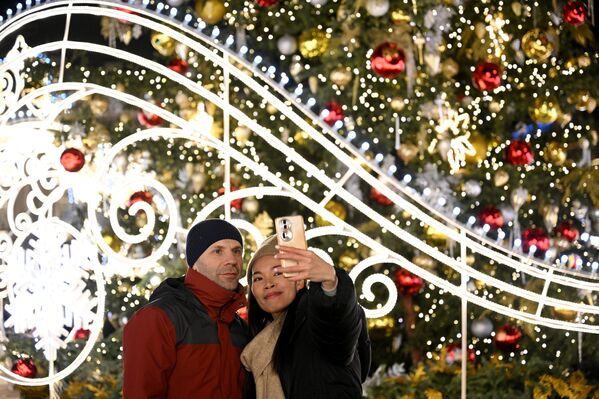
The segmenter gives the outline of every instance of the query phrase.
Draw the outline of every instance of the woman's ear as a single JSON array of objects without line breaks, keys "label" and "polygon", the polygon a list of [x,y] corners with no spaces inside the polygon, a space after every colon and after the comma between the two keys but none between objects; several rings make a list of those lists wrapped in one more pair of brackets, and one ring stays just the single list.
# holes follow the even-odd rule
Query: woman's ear
[{"label": "woman's ear", "polygon": [[296,292],[300,290],[305,287],[305,280],[300,280],[302,281],[297,281],[296,284]]}]

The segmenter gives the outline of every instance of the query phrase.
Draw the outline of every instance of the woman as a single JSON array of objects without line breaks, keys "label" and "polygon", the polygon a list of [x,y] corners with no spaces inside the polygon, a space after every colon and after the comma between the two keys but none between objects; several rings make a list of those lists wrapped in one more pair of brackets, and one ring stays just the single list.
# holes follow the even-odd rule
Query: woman
[{"label": "woman", "polygon": [[[246,347],[241,356],[242,362],[250,373],[248,395],[257,399],[336,398],[362,398],[361,383],[366,377],[370,363],[370,345],[363,311],[357,303],[353,282],[344,270],[332,267],[311,251],[276,245],[276,236],[271,236],[262,244],[248,264],[248,318],[252,340]],[[284,268],[286,278],[279,263],[282,258],[297,261],[295,266]],[[310,281],[309,288],[305,283],[306,279]]]}]

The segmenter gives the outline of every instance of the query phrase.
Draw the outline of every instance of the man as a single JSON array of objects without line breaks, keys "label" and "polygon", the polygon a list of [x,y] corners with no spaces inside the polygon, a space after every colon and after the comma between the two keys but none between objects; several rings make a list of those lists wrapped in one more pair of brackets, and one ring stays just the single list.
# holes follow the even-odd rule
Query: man
[{"label": "man", "polygon": [[186,256],[189,269],[184,277],[166,279],[153,293],[148,304],[136,312],[125,327],[123,337],[123,358],[124,370],[123,399],[163,398],[168,399],[241,399],[244,374],[240,361],[240,354],[248,339],[246,324],[236,315],[236,311],[247,303],[239,282],[242,271],[243,240],[239,231],[228,222],[217,219],[208,219],[193,226],[187,235]]}]

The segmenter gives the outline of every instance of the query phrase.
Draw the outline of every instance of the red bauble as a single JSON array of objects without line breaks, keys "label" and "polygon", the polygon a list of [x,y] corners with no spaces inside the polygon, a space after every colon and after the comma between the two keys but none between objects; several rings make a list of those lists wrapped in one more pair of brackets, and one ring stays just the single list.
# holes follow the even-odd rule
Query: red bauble
[{"label": "red bauble", "polygon": [[393,201],[381,193],[373,187],[372,187],[370,191],[371,198],[372,198],[378,203],[382,205],[388,206],[393,204]]},{"label": "red bauble", "polygon": [[189,65],[186,61],[178,58],[175,58],[169,62],[168,68],[180,74],[184,74],[187,72]]},{"label": "red bauble", "polygon": [[583,1],[571,1],[563,6],[563,18],[565,22],[569,24],[574,26],[578,26],[584,24],[586,20],[588,15],[586,6]]},{"label": "red bauble", "polygon": [[139,123],[143,126],[147,128],[151,128],[159,126],[163,123],[163,119],[159,116],[154,114],[147,113],[147,112],[142,111],[138,113],[137,118]]},{"label": "red bauble", "polygon": [[[231,207],[236,209],[239,210],[242,208],[243,199],[234,199],[236,200],[232,200],[230,204]],[[225,189],[224,187],[220,187],[217,192],[219,195],[219,196],[224,194],[225,193]],[[231,186],[230,191],[236,191],[237,189],[236,187],[232,187]]]},{"label": "red bauble", "polygon": [[335,101],[331,101],[324,105],[328,111],[328,114],[324,117],[324,121],[330,126],[334,125],[338,121],[342,121],[344,118],[343,110],[341,105]]},{"label": "red bauble", "polygon": [[478,217],[481,224],[487,224],[493,229],[498,229],[504,225],[504,219],[502,213],[498,208],[493,205],[487,205],[480,211]]},{"label": "red bauble", "polygon": [[85,158],[83,153],[79,150],[75,148],[69,148],[62,152],[60,159],[60,162],[64,168],[66,170],[70,172],[76,172],[82,169],[85,163]]},{"label": "red bauble", "polygon": [[[460,345],[456,343],[453,343],[447,346],[446,363],[450,365],[456,362],[460,362],[461,364],[462,358],[462,350]],[[476,355],[473,349],[467,349],[467,360],[472,363],[474,363],[476,359]]]},{"label": "red bauble", "polygon": [[256,0],[256,4],[262,7],[270,7],[278,3],[278,0]]},{"label": "red bauble", "polygon": [[246,306],[242,307],[243,308],[238,309],[236,313],[238,314],[240,318],[246,321],[248,320],[248,310]]},{"label": "red bauble", "polygon": [[532,150],[530,146],[526,141],[522,140],[513,140],[509,145],[506,150],[506,161],[513,165],[527,165],[531,164],[534,160],[534,156]]},{"label": "red bauble", "polygon": [[472,77],[473,84],[481,91],[492,91],[501,85],[502,80],[501,73],[502,75],[501,68],[497,64],[490,62],[482,62],[477,65],[473,74]]},{"label": "red bauble", "polygon": [[495,336],[495,344],[497,348],[505,352],[512,352],[519,348],[519,342],[522,337],[522,333],[517,327],[507,324],[498,329]]},{"label": "red bauble", "polygon": [[22,377],[29,378],[35,378],[37,375],[37,368],[31,359],[18,359],[13,365],[11,369],[12,372]]},{"label": "red bauble", "polygon": [[81,328],[75,332],[74,337],[75,340],[86,340],[89,338],[91,331],[87,329]]},{"label": "red bauble", "polygon": [[571,221],[564,221],[554,228],[554,232],[557,237],[563,238],[571,242],[576,241],[579,235],[579,231],[573,225]]},{"label": "red bauble", "polygon": [[522,249],[524,253],[529,253],[530,247],[534,245],[537,249],[535,253],[536,256],[541,256],[549,249],[550,243],[549,237],[545,231],[541,228],[526,228],[522,233]]},{"label": "red bauble", "polygon": [[142,201],[143,201],[149,204],[152,204],[152,195],[150,192],[146,191],[138,191],[131,195],[130,200],[129,198],[128,206],[130,206],[137,202]]},{"label": "red bauble", "polygon": [[374,50],[370,59],[372,70],[378,75],[385,78],[393,78],[398,76],[404,71],[406,63],[405,62],[405,55],[402,49],[400,49],[396,43],[390,42],[386,42],[377,46]]},{"label": "red bauble", "polygon": [[411,273],[405,269],[401,268],[395,272],[395,281],[398,288],[399,293],[404,296],[412,296],[418,293],[421,289],[423,285],[423,279],[420,277]]}]

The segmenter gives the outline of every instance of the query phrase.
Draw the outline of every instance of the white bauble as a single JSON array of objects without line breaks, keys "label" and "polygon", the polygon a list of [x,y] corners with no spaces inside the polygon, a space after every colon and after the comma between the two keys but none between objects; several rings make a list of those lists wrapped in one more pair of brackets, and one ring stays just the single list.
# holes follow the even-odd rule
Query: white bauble
[{"label": "white bauble", "polygon": [[178,7],[184,4],[185,2],[185,0],[166,0],[166,3],[171,6],[174,7]]},{"label": "white bauble", "polygon": [[313,5],[318,6],[324,6],[327,2],[329,0],[307,0],[307,2]]},{"label": "white bauble", "polygon": [[384,15],[388,12],[390,5],[388,0],[367,0],[365,7],[368,13],[372,16],[376,17],[380,17]]},{"label": "white bauble", "polygon": [[492,321],[485,317],[483,317],[473,321],[471,325],[471,331],[473,335],[479,338],[485,338],[490,336],[493,331],[493,326]]},{"label": "white bauble", "polygon": [[277,42],[277,46],[280,53],[284,55],[290,55],[296,52],[297,48],[297,39],[293,36],[286,34],[279,38]]},{"label": "white bauble", "polygon": [[476,197],[481,194],[482,190],[482,188],[479,182],[474,180],[469,180],[464,183],[464,191],[468,196],[472,197]]}]

